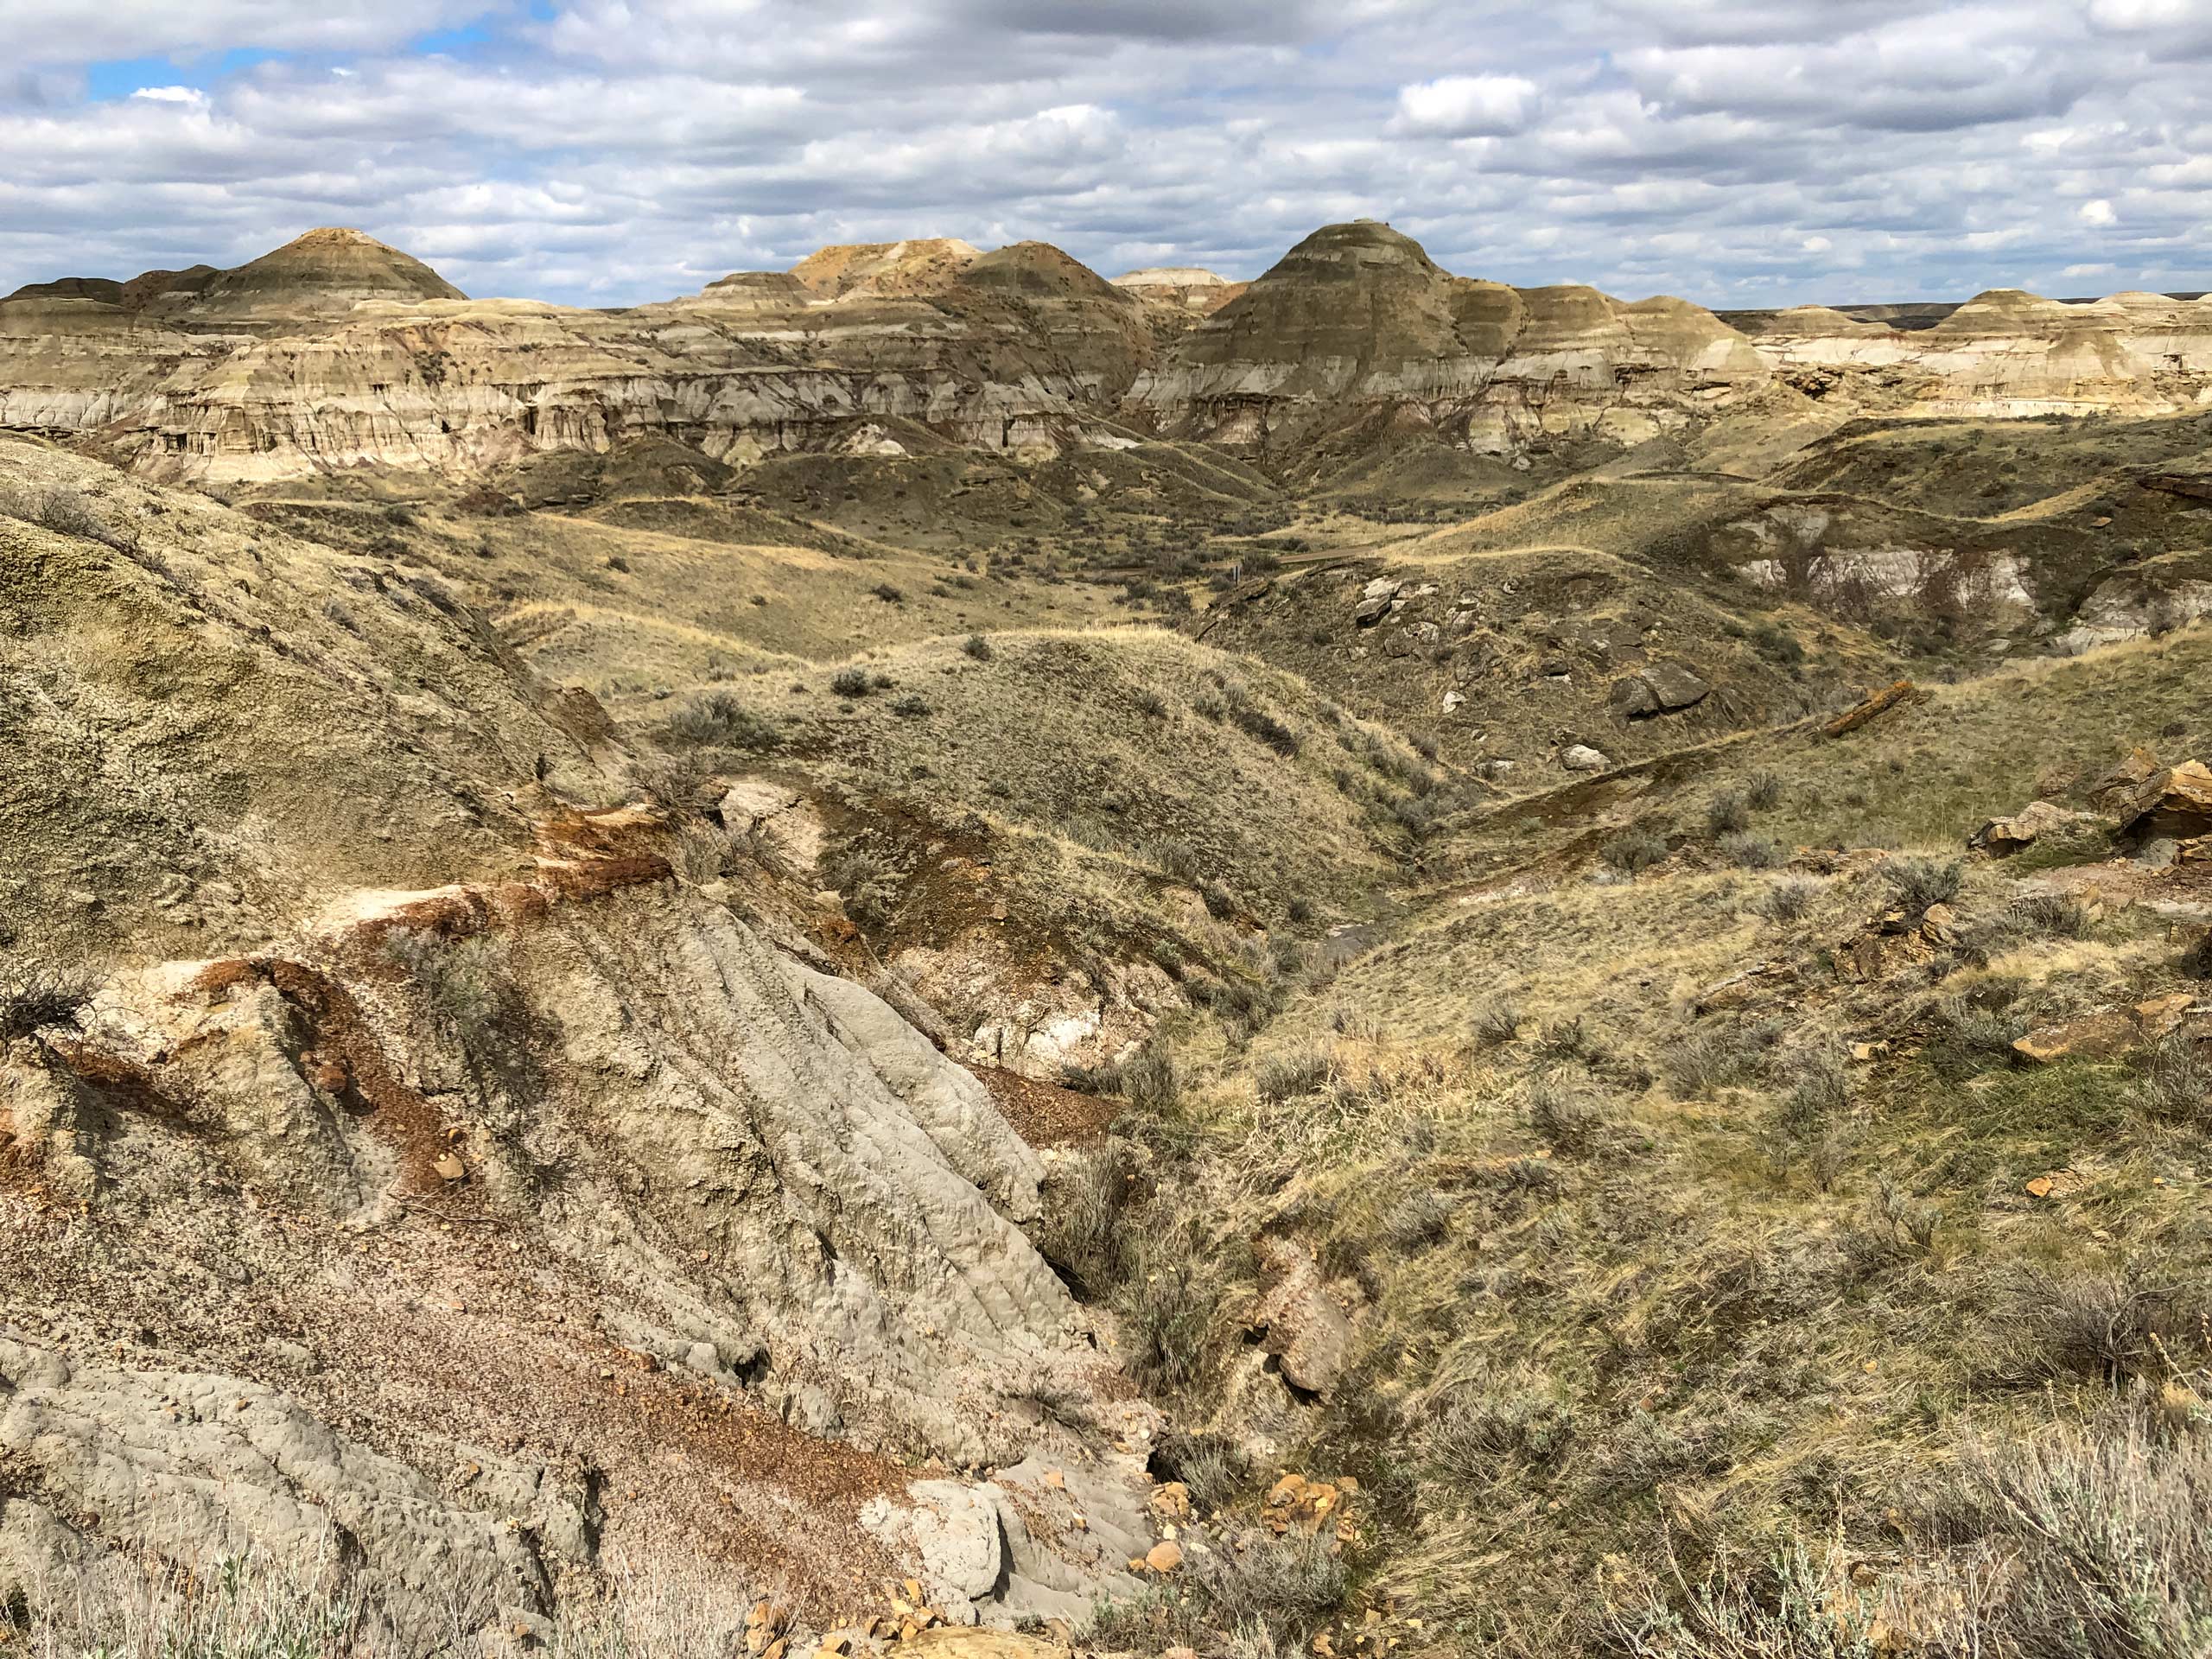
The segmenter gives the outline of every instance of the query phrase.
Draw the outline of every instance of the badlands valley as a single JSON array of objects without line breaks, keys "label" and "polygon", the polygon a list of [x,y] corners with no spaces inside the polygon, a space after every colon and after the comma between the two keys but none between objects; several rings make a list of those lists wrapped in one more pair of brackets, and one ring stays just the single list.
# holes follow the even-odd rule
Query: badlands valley
[{"label": "badlands valley", "polygon": [[2200,1656],[2212,1648],[2212,299],[2144,294],[1737,313],[1455,276],[1383,224],[1321,228],[1249,284],[1184,269],[1104,278],[1046,244],[851,245],[623,311],[475,298],[359,232],[321,229],[243,267],[55,279],[0,305],[0,1654],[1140,1655]]}]

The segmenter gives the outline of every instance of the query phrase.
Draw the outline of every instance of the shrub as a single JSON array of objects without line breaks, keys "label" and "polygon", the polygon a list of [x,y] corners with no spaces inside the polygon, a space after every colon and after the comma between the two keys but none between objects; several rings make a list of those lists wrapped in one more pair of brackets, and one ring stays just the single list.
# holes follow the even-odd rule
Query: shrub
[{"label": "shrub", "polygon": [[1528,1109],[1532,1128],[1551,1148],[1569,1155],[1583,1155],[1593,1148],[1607,1121],[1601,1105],[1586,1089],[1556,1075],[1540,1077],[1529,1086]]},{"label": "shrub", "polygon": [[1770,869],[1786,861],[1787,855],[1781,844],[1770,837],[1750,832],[1738,832],[1722,836],[1718,842],[1718,852],[1740,868],[1758,870]]},{"label": "shrub", "polygon": [[2185,976],[2198,980],[2212,980],[2212,930],[2209,930],[2182,954],[2177,963],[2177,969]]},{"label": "shrub", "polygon": [[1465,1484],[1486,1483],[1510,1460],[1548,1465],[1564,1449],[1572,1434],[1572,1417],[1547,1391],[1525,1383],[1518,1386],[1486,1385],[1478,1391],[1471,1389],[1428,1424],[1421,1438],[1421,1460],[1442,1478]]},{"label": "shrub", "polygon": [[1389,1247],[1405,1254],[1414,1253],[1435,1244],[1446,1235],[1455,1210],[1453,1203],[1441,1193],[1426,1186],[1403,1195],[1390,1207],[1378,1228],[1379,1236]]},{"label": "shrub", "polygon": [[906,597],[901,589],[888,582],[878,582],[871,590],[874,596],[887,603],[903,604]]},{"label": "shrub", "polygon": [[669,719],[663,729],[669,739],[692,746],[761,751],[777,747],[781,737],[773,720],[747,709],[732,692],[718,690],[683,707]]},{"label": "shrub", "polygon": [[2008,915],[2025,933],[2080,939],[2088,937],[2092,925],[2089,913],[2079,900],[2069,895],[2036,892],[2017,897],[2008,907]]},{"label": "shrub", "polygon": [[[1940,1518],[1943,1533],[1966,1533],[1974,1546],[1942,1564],[1968,1593],[1944,1598],[1973,1624],[1941,1644],[1947,1653],[2081,1656],[2082,1659],[2156,1659],[2212,1651],[2212,1526],[2206,1525],[2205,1495],[2212,1491],[2212,1437],[2201,1433],[2160,1433],[2133,1414],[2063,1433],[2050,1441],[1970,1446]],[[1987,1572],[1992,1558],[2005,1563],[2002,1573]]]},{"label": "shrub", "polygon": [[988,662],[994,658],[995,652],[989,641],[981,634],[971,634],[963,642],[962,650],[966,656],[979,662]]},{"label": "shrub", "polygon": [[57,485],[35,496],[12,489],[0,496],[0,512],[35,524],[54,532],[96,542],[127,555],[138,552],[138,537],[130,528],[108,521],[78,489]]},{"label": "shrub", "polygon": [[2009,1380],[2030,1383],[2074,1377],[2119,1385],[2164,1366],[2161,1349],[2186,1325],[2175,1288],[2145,1284],[2133,1267],[2118,1274],[2083,1268],[2030,1267],[2020,1268],[2001,1288],[1996,1329],[1996,1371]]},{"label": "shrub", "polygon": [[1842,1062],[1832,1053],[1818,1052],[1802,1057],[1794,1068],[1796,1081],[1770,1113],[1764,1135],[1769,1158],[1778,1173],[1785,1173],[1802,1157],[1810,1157],[1815,1181],[1824,1192],[1832,1186],[1841,1170],[1843,1149],[1838,1127],[1849,1108],[1850,1080]]},{"label": "shrub", "polygon": [[1133,694],[1132,702],[1138,711],[1149,718],[1160,719],[1167,714],[1167,702],[1158,692],[1149,688],[1141,688]]},{"label": "shrub", "polygon": [[1206,1372],[1223,1332],[1223,1287],[1190,1237],[1159,1238],[1140,1233],[1132,1249],[1124,1315],[1131,1370],[1148,1390],[1171,1395],[1187,1389]]},{"label": "shrub", "polygon": [[1959,894],[1963,878],[1963,862],[1958,860],[1943,861],[1921,856],[1890,856],[1879,868],[1881,875],[1895,891],[1902,906],[1910,912],[1918,913],[1938,903],[1947,904]]},{"label": "shrub", "polygon": [[1175,836],[1166,836],[1151,843],[1148,851],[1151,861],[1161,872],[1175,880],[1188,885],[1196,884],[1204,866],[1198,850],[1187,842]]},{"label": "shrub", "polygon": [[1663,861],[1669,851],[1665,837],[1649,828],[1634,827],[1603,842],[1598,850],[1599,859],[1608,868],[1631,876]]},{"label": "shrub", "polygon": [[0,964],[0,1041],[29,1035],[43,1027],[68,1023],[92,1000],[95,982],[90,972],[41,963],[18,962]]},{"label": "shrub", "polygon": [[888,860],[857,844],[847,842],[824,856],[819,867],[824,880],[841,893],[846,915],[859,926],[874,931],[887,927],[893,919],[903,892],[902,873]]},{"label": "shrub", "polygon": [[1211,1623],[1230,1631],[1262,1630],[1282,1648],[1298,1651],[1318,1626],[1325,1622],[1342,1607],[1348,1590],[1348,1570],[1341,1555],[1332,1549],[1332,1538],[1319,1534],[1310,1536],[1300,1535],[1260,1542],[1239,1553],[1217,1549],[1203,1557],[1195,1578]]},{"label": "shrub", "polygon": [[1780,804],[1784,791],[1783,781],[1778,774],[1771,771],[1762,771],[1752,779],[1748,790],[1748,800],[1752,808],[1758,810],[1770,810]]},{"label": "shrub", "polygon": [[1662,1067],[1670,1089],[1678,1098],[1688,1100],[1707,1096],[1720,1089],[1744,1084],[1758,1077],[1764,1066],[1768,1047],[1777,1033],[1773,1027],[1761,1025],[1694,1032],[1676,1043],[1669,1052]]},{"label": "shrub", "polygon": [[1122,1095],[1133,1104],[1158,1111],[1173,1107],[1181,1097],[1182,1075],[1171,1052],[1156,1037],[1124,1062],[1121,1069]]},{"label": "shrub", "polygon": [[1301,745],[1294,732],[1265,710],[1248,702],[1238,702],[1230,707],[1230,718],[1241,730],[1285,757],[1295,757]]},{"label": "shrub", "polygon": [[1062,1161],[1046,1187],[1044,1213],[1039,1237],[1039,1250],[1087,1300],[1096,1300],[1106,1294],[1122,1277],[1124,1266],[1122,1222],[1128,1195],[1128,1182],[1111,1147],[1073,1152]]},{"label": "shrub", "polygon": [[1160,1435],[1148,1461],[1149,1471],[1160,1481],[1184,1484],[1194,1510],[1202,1513],[1218,1511],[1234,1501],[1251,1477],[1250,1464],[1235,1440],[1225,1434],[1204,1431],[1194,1433],[1170,1427]]},{"label": "shrub", "polygon": [[1751,819],[1751,809],[1744,795],[1732,790],[1724,791],[1707,804],[1706,823],[1708,837],[1716,840],[1725,836],[1738,834],[1749,829]]},{"label": "shrub", "polygon": [[893,714],[905,718],[925,718],[931,713],[931,707],[925,699],[918,694],[910,692],[897,697],[889,706]]},{"label": "shrub", "polygon": [[1770,883],[1752,901],[1751,909],[1766,918],[1785,924],[1802,918],[1821,891],[1822,884],[1818,879],[1808,877],[1786,877]]},{"label": "shrub", "polygon": [[858,666],[849,666],[839,670],[831,677],[831,689],[836,695],[855,700],[867,696],[875,688],[875,680],[869,671]]}]

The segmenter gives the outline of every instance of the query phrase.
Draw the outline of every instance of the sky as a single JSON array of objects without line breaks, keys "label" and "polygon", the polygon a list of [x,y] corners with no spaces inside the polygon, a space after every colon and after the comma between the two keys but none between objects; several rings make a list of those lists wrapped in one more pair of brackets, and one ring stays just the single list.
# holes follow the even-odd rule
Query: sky
[{"label": "sky", "polygon": [[1319,225],[1361,216],[1389,219],[1454,272],[1525,284],[1582,280],[1629,298],[1671,292],[1717,308],[1955,297],[2002,285],[2063,295],[2212,287],[2212,0],[0,0],[0,294],[29,281],[248,259],[316,225],[353,225],[424,258],[466,291],[612,306],[688,293],[734,270],[783,268],[825,243],[950,234],[987,247],[1034,237],[1110,275],[1146,264],[1196,264],[1250,277]]}]

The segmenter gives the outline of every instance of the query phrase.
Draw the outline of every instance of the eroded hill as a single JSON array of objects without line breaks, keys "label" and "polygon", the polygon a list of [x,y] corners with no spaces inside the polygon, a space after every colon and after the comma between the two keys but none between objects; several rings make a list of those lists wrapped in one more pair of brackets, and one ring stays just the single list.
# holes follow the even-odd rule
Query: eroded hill
[{"label": "eroded hill", "polygon": [[2212,563],[2199,302],[1985,297],[1908,334],[1837,311],[1732,327],[1690,305],[1462,280],[1383,226],[1323,230],[1249,286],[1173,269],[1104,282],[1051,247],[915,241],[842,249],[620,314],[463,298],[394,250],[325,232],[242,269],[53,283],[1,303],[0,543],[0,1631],[91,1650],[129,1605],[170,1633],[218,1614],[186,1591],[225,1559],[299,1627],[382,1651],[886,1651],[983,1623],[971,1653],[1909,1653],[2195,1652],[2205,1623],[2201,1187],[2212,1090],[2205,642]]}]

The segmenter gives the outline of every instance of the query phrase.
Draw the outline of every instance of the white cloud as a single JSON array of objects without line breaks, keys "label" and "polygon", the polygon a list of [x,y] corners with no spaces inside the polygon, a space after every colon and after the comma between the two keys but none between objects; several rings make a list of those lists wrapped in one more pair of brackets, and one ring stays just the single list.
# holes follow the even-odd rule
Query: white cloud
[{"label": "white cloud", "polygon": [[[249,258],[315,223],[351,223],[430,257],[466,289],[608,303],[667,296],[735,268],[787,264],[819,243],[930,233],[1052,239],[1100,269],[1191,262],[1252,276],[1320,222],[1365,214],[1390,219],[1451,270],[1529,283],[1571,280],[1744,304],[1960,296],[1999,283],[2079,291],[2067,268],[2106,252],[2125,208],[2129,279],[2212,288],[2212,0],[1501,0],[1470,30],[1465,0],[397,0],[308,8],[287,0],[0,0],[0,293],[25,280]],[[179,69],[141,74],[148,96],[89,99],[84,67],[118,41]],[[423,32],[476,20],[486,39],[435,58],[408,48]],[[226,74],[215,54],[245,47],[281,54]]]},{"label": "white cloud", "polygon": [[1519,76],[1486,74],[1451,76],[1401,87],[1395,129],[1412,134],[1452,137],[1510,135],[1522,130],[1531,120],[1541,97],[1541,89],[1532,81]]},{"label": "white cloud", "polygon": [[137,58],[246,48],[276,50],[372,50],[394,47],[428,30],[459,24],[496,10],[499,0],[377,0],[376,3],[302,4],[289,0],[6,0],[0,30],[0,60],[51,65],[80,65],[124,56]]}]

